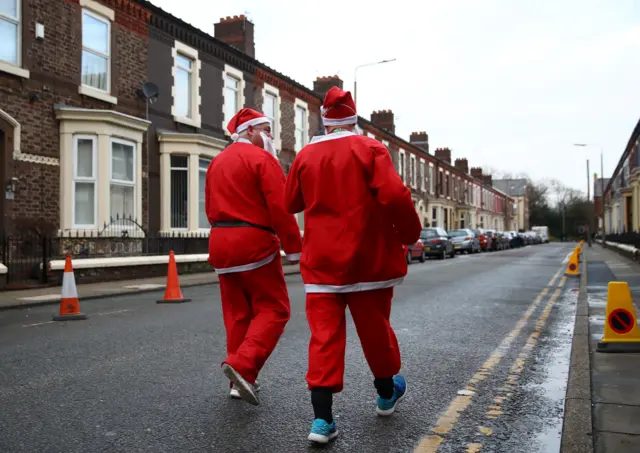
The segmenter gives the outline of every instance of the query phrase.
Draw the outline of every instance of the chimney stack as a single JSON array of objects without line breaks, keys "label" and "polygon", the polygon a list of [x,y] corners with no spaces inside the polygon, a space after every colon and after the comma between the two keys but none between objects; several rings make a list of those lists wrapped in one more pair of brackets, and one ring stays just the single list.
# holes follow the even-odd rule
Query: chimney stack
[{"label": "chimney stack", "polygon": [[471,173],[471,176],[478,179],[482,180],[483,179],[482,168],[480,167],[474,167],[470,169]]},{"label": "chimney stack", "polygon": [[371,120],[376,126],[386,130],[392,133],[395,133],[394,116],[393,112],[390,110],[373,111],[371,115]]},{"label": "chimney stack", "polygon": [[215,38],[237,48],[254,59],[255,57],[254,30],[254,24],[247,19],[244,15],[222,18],[219,23],[214,24],[215,34]]},{"label": "chimney stack", "polygon": [[470,173],[469,172],[468,161],[466,158],[459,158],[461,159],[456,159],[455,162],[454,166],[461,171],[466,174]]},{"label": "chimney stack", "polygon": [[492,176],[490,175],[483,175],[483,177],[482,178],[485,185],[492,186]]},{"label": "chimney stack", "polygon": [[428,153],[429,151],[428,134],[423,131],[419,132],[415,132],[411,133],[410,138],[410,143]]},{"label": "chimney stack", "polygon": [[332,76],[322,77],[317,77],[313,85],[313,91],[320,97],[324,98],[326,94],[332,87],[336,86],[343,90],[343,82],[337,74]]},{"label": "chimney stack", "polygon": [[449,164],[451,164],[451,150],[448,148],[439,148],[435,150],[435,157]]}]

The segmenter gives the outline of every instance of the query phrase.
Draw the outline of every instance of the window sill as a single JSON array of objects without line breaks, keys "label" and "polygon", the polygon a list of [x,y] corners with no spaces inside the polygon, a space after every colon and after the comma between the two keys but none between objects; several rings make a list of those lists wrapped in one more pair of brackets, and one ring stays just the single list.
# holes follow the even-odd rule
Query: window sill
[{"label": "window sill", "polygon": [[176,122],[198,128],[201,128],[201,122],[199,118],[196,119],[188,118],[189,117],[175,116],[175,114],[173,118],[175,122]]},{"label": "window sill", "polygon": [[81,85],[78,90],[79,94],[91,97],[116,105],[118,104],[117,98],[106,93],[87,86]]},{"label": "window sill", "polygon": [[5,62],[0,62],[0,71],[15,75],[22,78],[29,79],[30,77],[30,72],[27,70],[10,64]]}]

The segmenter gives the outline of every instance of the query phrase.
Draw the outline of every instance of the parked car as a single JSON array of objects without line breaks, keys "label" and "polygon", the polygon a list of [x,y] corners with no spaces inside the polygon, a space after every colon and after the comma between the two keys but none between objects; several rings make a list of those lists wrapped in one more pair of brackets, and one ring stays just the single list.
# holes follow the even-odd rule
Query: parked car
[{"label": "parked car", "polygon": [[509,237],[504,235],[509,234],[502,231],[496,231],[493,235],[493,250],[499,251],[504,250],[509,250]]},{"label": "parked car", "polygon": [[408,264],[415,260],[418,260],[422,263],[426,261],[426,256],[423,243],[419,239],[416,243],[409,246],[403,245],[405,256]]},{"label": "parked car", "polygon": [[479,253],[481,250],[480,244],[478,239],[473,231],[469,229],[461,229],[459,230],[454,230],[449,232],[449,234],[452,238],[452,239],[456,253],[461,253],[466,252],[467,254],[472,253]]},{"label": "parked car", "polygon": [[443,228],[437,227],[430,227],[426,228],[423,228],[420,235],[420,239],[424,246],[424,251],[427,257],[434,256],[445,260],[446,256],[455,257],[455,252],[453,243],[447,232]]},{"label": "parked car", "polygon": [[472,230],[480,243],[481,251],[487,251],[491,250],[492,245],[491,242],[491,237],[486,234],[488,230],[480,229],[476,229]]},{"label": "parked car", "polygon": [[490,244],[487,249],[489,251],[497,251],[502,250],[501,237],[500,239],[499,234],[497,231],[493,230],[487,230],[486,229],[485,234],[489,239],[490,237]]},{"label": "parked car", "polygon": [[524,244],[524,240],[522,236],[517,232],[513,231],[510,231],[511,238],[510,241],[510,246],[511,248],[515,248],[522,247]]}]

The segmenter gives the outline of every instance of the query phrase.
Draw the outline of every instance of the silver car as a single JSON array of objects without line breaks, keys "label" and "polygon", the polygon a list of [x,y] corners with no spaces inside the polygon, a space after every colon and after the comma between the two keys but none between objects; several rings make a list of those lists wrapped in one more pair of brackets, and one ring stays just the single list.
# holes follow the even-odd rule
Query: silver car
[{"label": "silver car", "polygon": [[458,230],[449,231],[449,235],[453,243],[456,253],[461,253],[466,252],[467,254],[474,253],[478,253],[482,250],[478,239],[472,230],[468,229],[460,229]]}]

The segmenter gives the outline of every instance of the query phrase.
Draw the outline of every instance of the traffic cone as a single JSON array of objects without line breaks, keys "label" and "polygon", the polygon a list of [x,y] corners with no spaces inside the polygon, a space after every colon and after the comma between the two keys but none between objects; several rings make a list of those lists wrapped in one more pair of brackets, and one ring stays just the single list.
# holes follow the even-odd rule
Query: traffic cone
[{"label": "traffic cone", "polygon": [[640,330],[637,324],[637,319],[628,282],[609,282],[604,333],[602,341],[598,342],[596,350],[599,352],[617,352],[640,353]]},{"label": "traffic cone", "polygon": [[158,300],[157,303],[182,303],[191,301],[191,299],[184,298],[180,288],[177,268],[173,251],[171,251],[169,257],[167,281],[165,293],[163,300]]},{"label": "traffic cone", "polygon": [[88,316],[80,312],[80,308],[75,280],[72,264],[71,256],[67,255],[66,257],[62,283],[61,299],[60,303],[59,314],[53,316],[53,321],[83,320],[88,318]]},{"label": "traffic cone", "polygon": [[574,277],[578,277],[580,276],[579,267],[578,257],[576,251],[574,251],[571,255],[568,262],[567,271],[565,272],[565,276]]}]

